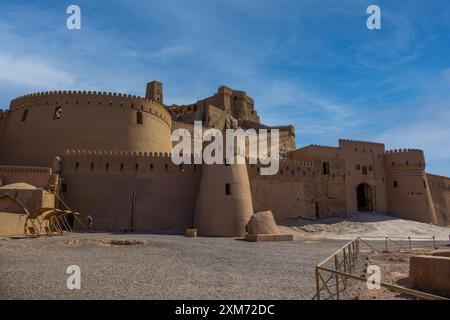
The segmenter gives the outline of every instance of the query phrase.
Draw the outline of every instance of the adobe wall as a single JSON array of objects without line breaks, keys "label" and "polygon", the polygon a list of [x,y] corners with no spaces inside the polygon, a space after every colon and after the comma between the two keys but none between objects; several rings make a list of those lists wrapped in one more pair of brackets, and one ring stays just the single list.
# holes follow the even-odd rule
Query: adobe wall
[{"label": "adobe wall", "polygon": [[386,175],[384,165],[384,144],[362,141],[339,139],[339,156],[345,160],[346,191],[347,209],[347,214],[352,214],[358,211],[357,194],[357,186],[363,183],[370,186],[373,194],[373,208],[375,212],[386,214],[388,210],[386,188]]},{"label": "adobe wall", "polygon": [[204,236],[235,237],[245,236],[246,231],[246,227],[254,211],[252,205],[252,197],[250,189],[247,168],[245,164],[240,165],[226,165],[214,164],[203,166],[201,179],[194,217],[194,227],[198,229],[199,235]]},{"label": "adobe wall", "polygon": [[27,216],[26,214],[11,213],[5,212],[0,212],[0,237],[13,236],[20,236],[24,234],[24,227]]},{"label": "adobe wall", "polygon": [[[384,152],[384,145],[378,143],[340,139],[338,147],[314,145],[307,146],[288,153],[288,158],[292,160],[299,161],[305,160],[310,161],[318,161],[316,165],[320,170],[323,163],[328,162],[332,167],[335,162],[340,163],[339,167],[335,169],[335,175],[342,178],[344,184],[340,186],[345,192],[346,214],[353,214],[358,211],[357,194],[357,187],[361,184],[366,184],[370,187],[372,194],[374,211],[381,213],[387,213],[387,197],[385,187]],[[328,192],[324,189],[324,193]]]},{"label": "adobe wall", "polygon": [[[0,164],[9,165],[19,165],[50,166],[55,155],[62,153],[66,148],[85,148],[103,150],[115,150],[153,152],[171,152],[171,117],[164,107],[156,102],[133,96],[108,93],[59,91],[33,94],[25,96],[12,100],[8,114],[4,123],[3,136],[0,148]],[[54,119],[55,107],[63,107],[60,119]],[[142,124],[137,123],[138,112],[142,114]]]},{"label": "adobe wall", "polygon": [[450,227],[450,178],[430,174],[426,174],[427,179],[429,188],[430,188],[431,196],[435,210],[438,225],[443,226]]},{"label": "adobe wall", "polygon": [[[42,189],[10,189],[6,186],[0,189],[0,212],[18,213],[20,214],[24,213],[28,210],[30,213],[38,209],[43,208],[55,208],[55,196],[51,193]],[[11,197],[4,197],[5,194]],[[26,208],[26,210],[22,207],[22,205]],[[9,198],[12,197],[13,199]]]},{"label": "adobe wall", "polygon": [[76,151],[67,151],[62,158],[62,176],[66,191],[64,197],[73,210],[79,212],[84,216],[90,215],[94,218],[94,230],[115,230],[120,231],[132,229],[138,231],[180,231],[193,226],[193,216],[201,174],[201,165],[188,165],[178,166],[174,165],[168,154],[161,154]]},{"label": "adobe wall", "polygon": [[3,110],[0,106],[0,145],[1,145],[3,134],[4,121],[6,118],[7,111],[5,110]]},{"label": "adobe wall", "polygon": [[252,193],[253,207],[255,212],[268,210],[272,210],[275,220],[280,222],[286,219],[297,218],[315,219],[324,217],[346,215],[345,188],[345,178],[343,174],[344,165],[342,160],[337,159],[330,163],[330,175],[324,175],[322,171],[322,162],[319,160],[299,162],[295,161],[281,161],[279,173],[273,176],[264,176],[260,174],[260,165],[248,165],[250,184]]},{"label": "adobe wall", "polygon": [[0,166],[0,186],[20,182],[29,184],[37,187],[41,187],[46,189],[50,189],[54,188],[57,184],[58,178],[57,174],[52,173],[52,169],[43,167],[16,166]]},{"label": "adobe wall", "polygon": [[391,215],[406,219],[429,223],[437,224],[437,220],[435,211],[425,170],[425,158],[422,150],[412,149],[400,149],[402,150],[387,151],[385,157],[385,164],[387,176],[386,183],[387,187],[389,212]]}]

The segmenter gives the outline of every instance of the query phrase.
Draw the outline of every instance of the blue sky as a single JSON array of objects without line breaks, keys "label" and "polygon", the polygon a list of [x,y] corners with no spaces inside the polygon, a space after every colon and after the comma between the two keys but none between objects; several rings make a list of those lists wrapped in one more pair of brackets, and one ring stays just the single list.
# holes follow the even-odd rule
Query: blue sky
[{"label": "blue sky", "polygon": [[[336,145],[339,137],[384,142],[387,148],[421,148],[426,151],[428,172],[450,176],[450,2],[446,0],[421,1],[413,0],[366,1],[362,0],[321,1],[313,0],[271,1],[265,0],[113,1],[0,1],[0,106],[7,108],[12,98],[29,92],[64,89],[115,91],[143,96],[147,80],[161,80],[165,86],[165,103],[190,103],[212,94],[222,84],[245,91],[253,97],[262,121],[271,125],[292,124],[296,127],[296,142],[299,147],[313,143],[317,144]],[[369,31],[366,27],[366,8],[371,4],[380,5],[382,12],[382,30]],[[66,9],[71,3],[81,6],[82,30],[66,29]]]}]

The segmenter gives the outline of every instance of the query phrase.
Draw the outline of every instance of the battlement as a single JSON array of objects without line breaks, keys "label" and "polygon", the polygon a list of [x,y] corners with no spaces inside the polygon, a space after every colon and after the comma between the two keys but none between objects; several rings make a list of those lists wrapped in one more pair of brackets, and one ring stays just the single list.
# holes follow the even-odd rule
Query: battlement
[{"label": "battlement", "polygon": [[323,145],[312,144],[310,145],[305,147],[305,148],[309,148],[322,149],[324,150],[337,151],[335,152],[339,151],[339,147],[329,146]]},{"label": "battlement", "polygon": [[392,150],[388,150],[384,153],[387,155],[395,154],[412,153],[419,153],[423,154],[423,150],[419,149],[396,149]]},{"label": "battlement", "polygon": [[84,91],[76,90],[72,91],[70,90],[66,91],[66,90],[62,91],[60,90],[58,91],[53,91],[37,92],[24,95],[17,97],[10,102],[13,103],[18,103],[23,100],[36,97],[41,97],[59,95],[73,95],[106,96],[116,97],[130,98],[143,101],[152,101],[152,100],[142,97],[134,95],[118,93],[111,92],[93,91]]},{"label": "battlement", "polygon": [[384,144],[382,143],[368,141],[360,140],[343,139],[339,139],[339,143],[341,146],[341,142],[343,144],[349,144],[347,143],[354,144],[365,145],[382,146],[384,147]]},{"label": "battlement", "polygon": [[386,151],[385,156],[385,161],[387,166],[393,168],[406,168],[404,169],[413,168],[425,169],[425,158],[423,150],[417,149],[396,149],[394,150],[390,150]]},{"label": "battlement", "polygon": [[21,108],[38,107],[42,105],[57,105],[61,106],[68,105],[88,105],[109,106],[130,108],[139,111],[150,113],[160,118],[171,127],[171,115],[162,105],[155,101],[145,98],[133,95],[118,93],[90,91],[49,91],[47,92],[38,92],[18,97],[12,100],[10,104],[10,111],[14,111]]},{"label": "battlement", "polygon": [[164,153],[117,151],[95,150],[69,149],[65,151],[62,157],[62,165],[63,171],[104,172],[133,172],[137,173],[154,172],[182,173],[189,172],[199,172],[200,165],[188,164],[177,165],[172,162],[170,153]]}]

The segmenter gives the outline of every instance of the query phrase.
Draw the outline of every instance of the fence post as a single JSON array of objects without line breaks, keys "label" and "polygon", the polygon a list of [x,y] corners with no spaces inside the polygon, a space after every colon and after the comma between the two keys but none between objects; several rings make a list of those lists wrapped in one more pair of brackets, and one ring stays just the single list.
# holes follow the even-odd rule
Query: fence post
[{"label": "fence post", "polygon": [[[337,272],[335,273],[336,283],[336,297],[338,301],[339,299],[339,276]],[[337,255],[333,256],[335,257],[335,271],[338,271],[338,260]]]},{"label": "fence post", "polygon": [[436,247],[435,236],[433,236],[433,247],[436,251]]},{"label": "fence post", "polygon": [[388,252],[388,239],[389,238],[385,237],[385,252]]},{"label": "fence post", "polygon": [[[347,273],[347,265],[346,250],[344,246],[343,250],[343,254],[344,268],[344,273]],[[343,284],[345,290],[346,288],[347,279],[344,275],[343,280]]]},{"label": "fence post", "polygon": [[315,269],[316,285],[316,296],[317,300],[320,300],[320,291],[319,274],[319,269],[317,266]]},{"label": "fence post", "polygon": [[412,251],[411,238],[412,237],[408,236],[409,246],[410,253]]}]

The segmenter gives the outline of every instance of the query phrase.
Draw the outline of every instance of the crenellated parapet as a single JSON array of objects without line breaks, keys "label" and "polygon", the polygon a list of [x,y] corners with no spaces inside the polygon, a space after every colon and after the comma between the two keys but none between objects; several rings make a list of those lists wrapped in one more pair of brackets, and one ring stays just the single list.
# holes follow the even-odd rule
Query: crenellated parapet
[{"label": "crenellated parapet", "polygon": [[118,93],[90,91],[48,91],[29,94],[13,99],[10,105],[10,110],[13,111],[20,109],[51,105],[64,107],[66,105],[97,106],[129,108],[139,111],[149,113],[163,120],[170,128],[172,118],[169,112],[158,102],[145,98],[133,95]]},{"label": "crenellated parapet", "polygon": [[153,172],[158,173],[197,173],[201,172],[200,165],[190,164],[185,164],[177,165],[173,163],[170,153],[117,151],[97,150],[69,149],[62,154],[62,168],[63,172],[74,172],[72,171],[99,173],[149,173]]},{"label": "crenellated parapet", "polygon": [[362,145],[368,145],[381,146],[385,146],[383,145],[385,144],[376,142],[361,140],[343,139],[339,139],[339,143],[357,144]]},{"label": "crenellated parapet", "polygon": [[387,168],[406,169],[425,169],[425,158],[423,150],[417,149],[396,149],[394,150],[390,150],[386,151],[385,156],[385,162]]},{"label": "crenellated parapet", "polygon": [[361,140],[339,139],[339,148],[345,152],[349,152],[347,151],[353,152],[372,153],[376,153],[381,154],[385,152],[385,145],[382,143]]}]

